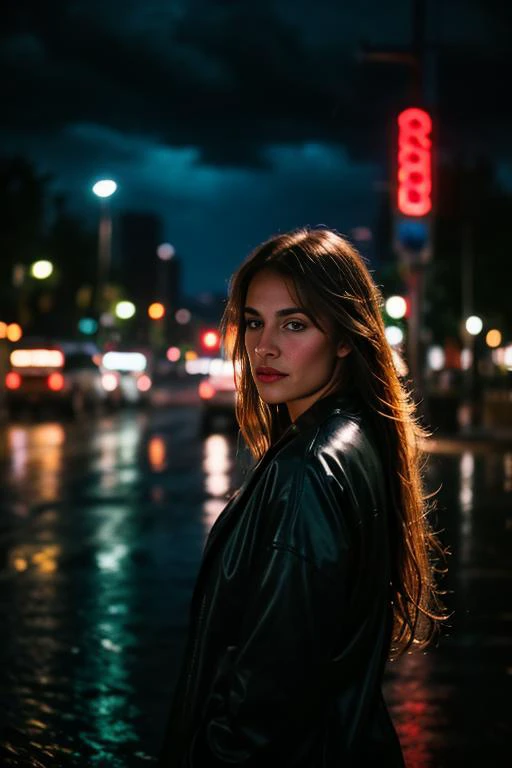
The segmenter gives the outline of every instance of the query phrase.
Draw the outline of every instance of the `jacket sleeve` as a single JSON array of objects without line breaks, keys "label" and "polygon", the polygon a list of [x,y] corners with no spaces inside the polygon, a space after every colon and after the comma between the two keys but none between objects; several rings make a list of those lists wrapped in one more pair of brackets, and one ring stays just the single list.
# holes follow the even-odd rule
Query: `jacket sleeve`
[{"label": "jacket sleeve", "polygon": [[343,530],[334,521],[339,521],[340,511],[328,483],[321,482],[314,473],[308,477],[294,473],[289,479],[289,488],[270,505],[261,509],[261,513],[286,524],[271,533],[252,571],[245,612],[242,618],[238,645],[226,649],[203,710],[204,717],[192,740],[189,765],[209,767],[231,765],[250,767],[266,756],[286,755],[298,741],[313,732],[315,720],[320,721],[325,695],[321,696],[321,683],[326,665],[334,653],[338,629],[344,608],[349,549]]}]

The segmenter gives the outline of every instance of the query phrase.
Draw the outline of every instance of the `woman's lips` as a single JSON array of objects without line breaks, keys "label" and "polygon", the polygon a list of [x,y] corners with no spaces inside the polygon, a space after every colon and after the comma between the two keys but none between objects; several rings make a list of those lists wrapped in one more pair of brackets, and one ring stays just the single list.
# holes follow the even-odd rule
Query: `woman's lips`
[{"label": "woman's lips", "polygon": [[256,373],[256,377],[260,382],[265,383],[273,383],[281,380],[287,376],[287,374],[274,374]]}]

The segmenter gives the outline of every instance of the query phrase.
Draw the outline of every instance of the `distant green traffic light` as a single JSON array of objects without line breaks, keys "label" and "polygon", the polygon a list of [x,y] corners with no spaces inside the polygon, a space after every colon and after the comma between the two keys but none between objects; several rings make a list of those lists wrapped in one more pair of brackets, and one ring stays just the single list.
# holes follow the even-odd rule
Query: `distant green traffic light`
[{"label": "distant green traffic light", "polygon": [[86,318],[81,318],[78,324],[79,331],[85,335],[92,335],[96,333],[98,329],[98,324],[96,320],[92,318],[84,317]]}]

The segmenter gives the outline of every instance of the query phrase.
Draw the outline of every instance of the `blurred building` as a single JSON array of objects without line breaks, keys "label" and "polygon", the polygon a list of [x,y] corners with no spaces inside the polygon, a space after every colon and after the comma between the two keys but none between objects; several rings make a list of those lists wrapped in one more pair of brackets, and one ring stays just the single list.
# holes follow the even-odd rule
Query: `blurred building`
[{"label": "blurred building", "polygon": [[115,257],[115,271],[121,284],[127,292],[127,296],[138,308],[146,307],[153,302],[160,301],[171,311],[179,306],[181,294],[181,271],[179,258],[175,253],[168,261],[158,257],[157,250],[164,240],[162,219],[155,214],[140,212],[125,212],[118,216],[115,223],[114,239]]}]

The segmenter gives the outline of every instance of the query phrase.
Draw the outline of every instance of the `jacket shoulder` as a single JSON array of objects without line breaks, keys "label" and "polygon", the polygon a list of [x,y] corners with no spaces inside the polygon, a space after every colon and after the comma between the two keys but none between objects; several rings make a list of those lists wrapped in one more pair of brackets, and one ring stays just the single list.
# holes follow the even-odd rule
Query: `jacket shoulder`
[{"label": "jacket shoulder", "polygon": [[301,431],[273,460],[268,469],[270,482],[265,486],[271,489],[266,508],[268,514],[273,546],[288,548],[324,570],[328,563],[332,567],[340,561],[341,554],[357,547],[363,530],[372,523],[375,511],[383,506],[382,487],[382,474],[376,451],[362,415],[343,411],[333,413],[319,423]]}]

